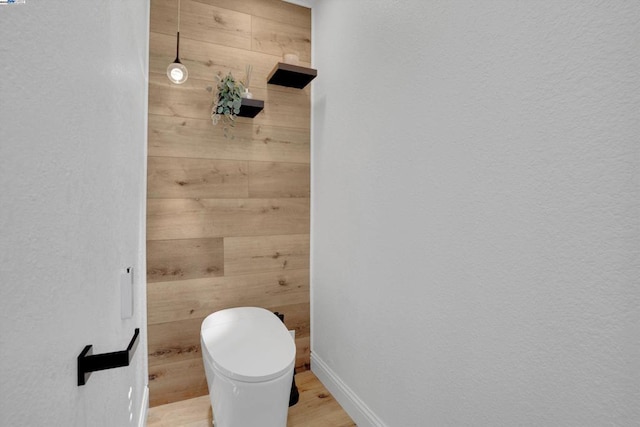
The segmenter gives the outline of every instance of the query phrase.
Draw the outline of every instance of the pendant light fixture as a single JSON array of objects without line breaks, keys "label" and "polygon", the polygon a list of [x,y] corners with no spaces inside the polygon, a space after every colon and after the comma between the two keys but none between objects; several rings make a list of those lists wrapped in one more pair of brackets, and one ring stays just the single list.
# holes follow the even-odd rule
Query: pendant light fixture
[{"label": "pendant light fixture", "polygon": [[171,82],[178,84],[182,84],[187,80],[188,76],[188,71],[186,67],[182,64],[179,58],[180,27],[180,0],[178,0],[178,19],[177,40],[176,57],[173,63],[170,64],[167,68],[167,75]]}]

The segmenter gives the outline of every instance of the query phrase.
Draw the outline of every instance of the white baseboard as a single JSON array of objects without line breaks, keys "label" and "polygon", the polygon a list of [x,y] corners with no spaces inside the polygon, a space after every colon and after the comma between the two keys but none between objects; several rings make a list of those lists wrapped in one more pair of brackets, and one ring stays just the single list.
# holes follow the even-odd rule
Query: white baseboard
[{"label": "white baseboard", "polygon": [[146,427],[147,423],[147,419],[149,406],[149,387],[145,385],[144,389],[142,403],[140,410],[140,414],[138,422],[138,427]]},{"label": "white baseboard", "polygon": [[312,371],[359,427],[387,427],[363,401],[354,393],[322,359],[312,353],[311,356],[311,369]]}]

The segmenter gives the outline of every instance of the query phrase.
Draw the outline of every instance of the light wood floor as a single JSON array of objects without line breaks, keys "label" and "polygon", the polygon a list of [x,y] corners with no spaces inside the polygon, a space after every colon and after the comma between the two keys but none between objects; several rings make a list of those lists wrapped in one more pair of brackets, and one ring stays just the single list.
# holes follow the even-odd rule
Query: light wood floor
[{"label": "light wood floor", "polygon": [[[306,371],[296,375],[296,384],[300,393],[300,401],[289,410],[287,427],[356,427],[354,423],[311,371]],[[212,414],[209,396],[202,396],[197,398],[150,408],[149,413],[147,427],[212,427]]]}]

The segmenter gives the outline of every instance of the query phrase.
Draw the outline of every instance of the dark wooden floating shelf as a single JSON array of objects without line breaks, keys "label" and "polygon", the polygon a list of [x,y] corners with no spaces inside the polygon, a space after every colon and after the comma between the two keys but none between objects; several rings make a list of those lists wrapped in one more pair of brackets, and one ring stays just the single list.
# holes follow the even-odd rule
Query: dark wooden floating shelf
[{"label": "dark wooden floating shelf", "polygon": [[253,118],[264,109],[264,100],[251,99],[247,98],[242,98],[241,106],[240,111],[238,115],[240,117],[244,117]]},{"label": "dark wooden floating shelf", "polygon": [[317,70],[310,68],[284,63],[279,62],[270,74],[268,78],[268,83],[271,84],[302,89],[317,76]]}]

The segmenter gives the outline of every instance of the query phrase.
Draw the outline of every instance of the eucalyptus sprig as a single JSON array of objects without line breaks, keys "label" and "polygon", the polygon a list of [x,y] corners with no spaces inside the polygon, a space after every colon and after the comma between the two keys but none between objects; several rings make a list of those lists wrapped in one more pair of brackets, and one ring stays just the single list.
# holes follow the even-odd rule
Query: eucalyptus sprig
[{"label": "eucalyptus sprig", "polygon": [[229,128],[235,126],[235,119],[240,111],[242,99],[241,95],[244,90],[244,86],[242,82],[236,81],[230,71],[224,78],[220,74],[216,75],[217,82],[217,91],[212,104],[211,117],[213,125],[217,125],[221,119],[224,126],[225,137],[227,137]]}]

